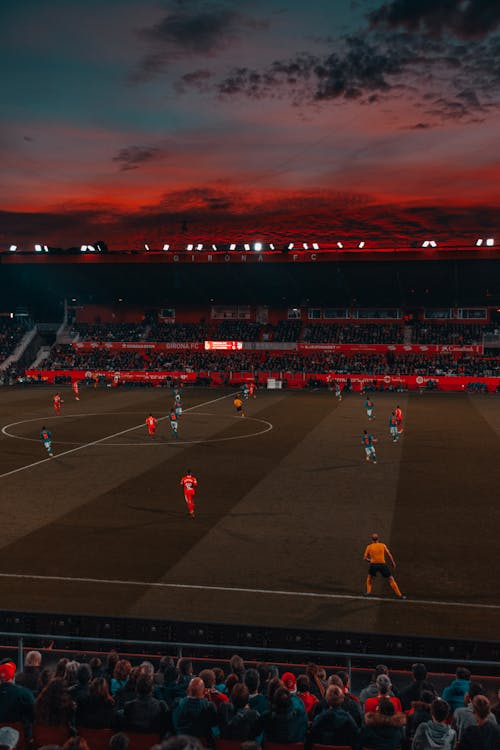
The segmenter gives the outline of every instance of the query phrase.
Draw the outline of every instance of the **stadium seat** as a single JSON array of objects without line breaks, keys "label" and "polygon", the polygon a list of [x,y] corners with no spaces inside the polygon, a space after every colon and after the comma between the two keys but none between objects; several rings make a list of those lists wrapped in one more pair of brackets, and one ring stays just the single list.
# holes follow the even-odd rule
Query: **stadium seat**
[{"label": "stadium seat", "polygon": [[311,750],[352,750],[351,745],[336,745],[316,744],[316,743],[312,745]]},{"label": "stadium seat", "polygon": [[110,740],[115,732],[111,729],[98,729],[83,727],[78,727],[77,732],[79,736],[85,739],[91,750],[108,750]]},{"label": "stadium seat", "polygon": [[304,750],[304,743],[300,742],[282,743],[277,743],[264,740],[264,750]]},{"label": "stadium seat", "polygon": [[16,750],[25,750],[26,746],[26,740],[25,736],[24,725],[20,722],[0,722],[0,728],[5,727],[10,727],[17,730],[20,736],[19,741],[16,747]]},{"label": "stadium seat", "polygon": [[35,749],[47,745],[53,745],[62,746],[71,736],[68,726],[52,726],[35,722],[33,725],[33,742]]},{"label": "stadium seat", "polygon": [[[129,750],[150,750],[155,745],[160,744],[162,739],[159,733],[147,733],[129,732],[125,732],[128,737],[130,742],[129,746]],[[93,746],[91,750],[94,750]]]},{"label": "stadium seat", "polygon": [[227,740],[219,738],[216,738],[215,743],[215,750],[240,750],[242,742],[237,740]]}]

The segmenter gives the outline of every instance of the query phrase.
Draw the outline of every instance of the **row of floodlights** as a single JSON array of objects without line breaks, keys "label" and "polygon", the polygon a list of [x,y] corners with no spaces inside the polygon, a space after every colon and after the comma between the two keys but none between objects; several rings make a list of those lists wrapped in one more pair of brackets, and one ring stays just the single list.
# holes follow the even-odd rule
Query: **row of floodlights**
[{"label": "row of floodlights", "polygon": [[[489,238],[485,239],[481,238],[477,239],[475,245],[480,248],[483,244],[489,247],[493,247],[495,243],[493,238]],[[424,240],[422,243],[422,247],[425,248],[429,247],[436,248],[438,243],[434,240]]]}]

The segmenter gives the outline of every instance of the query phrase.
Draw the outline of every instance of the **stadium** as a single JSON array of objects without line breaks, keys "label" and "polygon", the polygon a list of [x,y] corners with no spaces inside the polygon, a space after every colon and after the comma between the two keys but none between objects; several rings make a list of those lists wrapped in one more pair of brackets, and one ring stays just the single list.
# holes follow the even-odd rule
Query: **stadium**
[{"label": "stadium", "polygon": [[[113,42],[113,85],[102,48],[90,64],[79,45],[66,51],[82,86],[92,69],[103,108],[75,126],[78,105],[62,71],[52,64],[28,38],[18,68],[64,85],[65,113],[54,123],[39,100],[15,105],[33,120],[19,146],[12,115],[3,149],[10,189],[3,192],[0,226],[0,469],[3,537],[0,552],[0,745],[11,748],[61,747],[65,750],[199,750],[202,746],[223,750],[308,750],[317,747],[383,750],[500,747],[499,665],[500,593],[492,563],[497,543],[497,490],[500,480],[500,197],[493,158],[499,95],[496,78],[484,91],[481,77],[499,39],[493,3],[436,3],[432,12],[405,1],[319,4],[310,16],[295,4],[232,8],[230,3],[166,3],[163,8],[128,0]],[[139,124],[123,100],[113,110],[104,100],[123,85],[146,119]],[[59,14],[49,36],[66,30],[81,15],[56,3]],[[110,3],[89,3],[101,35],[113,17]],[[13,6],[6,15],[6,48],[15,43],[21,18]],[[321,18],[358,32],[320,40]],[[172,112],[147,97],[169,85]],[[43,191],[37,165],[51,165],[53,178]],[[290,57],[301,39],[318,49]],[[44,28],[40,10],[33,8],[30,29]],[[250,50],[247,33],[259,39],[259,55]],[[13,109],[18,97],[14,86],[7,93]],[[369,127],[361,112],[374,113]]]}]

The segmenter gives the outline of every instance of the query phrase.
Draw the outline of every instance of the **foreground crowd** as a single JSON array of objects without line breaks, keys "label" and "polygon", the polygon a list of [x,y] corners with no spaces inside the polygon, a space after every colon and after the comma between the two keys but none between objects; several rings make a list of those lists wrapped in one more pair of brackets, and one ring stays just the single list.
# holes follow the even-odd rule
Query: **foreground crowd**
[{"label": "foreground crowd", "polygon": [[112,651],[104,665],[98,657],[84,664],[62,658],[53,669],[43,668],[40,652],[28,652],[24,672],[16,674],[16,664],[5,659],[0,664],[0,748],[14,748],[19,738],[15,729],[4,727],[10,723],[22,723],[26,737],[37,736],[37,727],[65,729],[68,739],[64,745],[65,750],[89,750],[84,740],[85,729],[112,729],[111,750],[126,750],[128,739],[125,732],[156,733],[168,749],[197,748],[199,743],[211,747],[218,738],[249,744],[245,750],[254,750],[266,742],[305,743],[306,750],[316,744],[337,745],[374,750],[495,750],[500,747],[500,705],[491,707],[482,685],[472,680],[468,669],[459,668],[453,681],[439,695],[423,664],[414,664],[412,679],[398,690],[392,684],[387,667],[381,664],[375,669],[370,684],[357,695],[351,693],[348,672],[339,671],[327,677],[324,670],[310,663],[298,677],[288,670],[280,675],[277,667],[265,663],[247,669],[240,656],[231,657],[228,675],[221,668],[203,669],[196,677],[189,659],[162,658],[157,672],[148,660],[135,667]]}]

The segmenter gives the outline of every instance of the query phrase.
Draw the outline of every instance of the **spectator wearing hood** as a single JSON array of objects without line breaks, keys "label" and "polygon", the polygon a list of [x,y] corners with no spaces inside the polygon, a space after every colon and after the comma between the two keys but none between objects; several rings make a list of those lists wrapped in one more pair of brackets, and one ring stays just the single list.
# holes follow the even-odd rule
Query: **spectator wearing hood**
[{"label": "spectator wearing hood", "polygon": [[417,729],[412,744],[412,750],[454,750],[457,740],[457,736],[455,730],[450,727],[447,721],[450,711],[448,703],[443,700],[438,698],[433,701],[431,705],[431,720],[420,724]]},{"label": "spectator wearing hood", "polygon": [[365,748],[372,750],[398,750],[402,747],[406,718],[403,713],[395,711],[393,703],[387,698],[381,698],[376,711],[367,713],[365,717],[365,725],[360,733],[359,746]]},{"label": "spectator wearing hood", "polygon": [[14,680],[16,671],[16,664],[9,660],[0,663],[0,722],[4,724],[9,723],[22,722],[26,733],[30,735],[32,721],[34,714],[34,697],[32,692],[26,688],[22,686],[14,684]]},{"label": "spectator wearing hood", "polygon": [[327,689],[325,698],[328,708],[316,716],[312,724],[309,739],[312,744],[347,746],[356,747],[359,730],[351,715],[343,709],[344,695],[341,687],[334,685],[330,685]]},{"label": "spectator wearing hood", "polygon": [[450,707],[450,711],[453,713],[456,709],[464,707],[464,701],[466,693],[468,693],[470,686],[470,679],[471,673],[466,667],[458,667],[456,671],[456,679],[452,681],[450,685],[445,688],[442,693],[443,700],[447,701]]},{"label": "spectator wearing hood", "polygon": [[416,663],[412,665],[412,673],[413,679],[411,683],[400,690],[399,697],[404,711],[408,711],[411,707],[412,702],[420,700],[423,687],[427,677],[427,669],[425,665],[421,663]]}]

